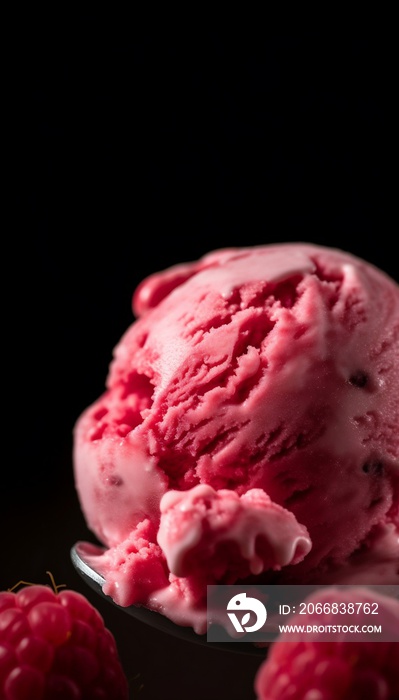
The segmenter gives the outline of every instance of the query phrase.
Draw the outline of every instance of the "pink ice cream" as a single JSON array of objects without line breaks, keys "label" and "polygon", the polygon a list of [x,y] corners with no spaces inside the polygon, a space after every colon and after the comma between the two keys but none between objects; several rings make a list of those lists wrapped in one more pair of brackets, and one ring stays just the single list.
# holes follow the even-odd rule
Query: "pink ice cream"
[{"label": "pink ice cream", "polygon": [[86,554],[105,578],[104,591],[120,605],[140,604],[159,611],[179,623],[203,632],[207,584],[255,581],[262,583],[399,583],[399,287],[386,273],[346,252],[304,243],[284,244],[217,250],[192,263],[178,265],[143,280],[132,298],[136,318],[115,349],[104,394],[78,418],[74,435],[74,464],[77,492],[89,527],[106,549],[103,554],[87,547]]}]

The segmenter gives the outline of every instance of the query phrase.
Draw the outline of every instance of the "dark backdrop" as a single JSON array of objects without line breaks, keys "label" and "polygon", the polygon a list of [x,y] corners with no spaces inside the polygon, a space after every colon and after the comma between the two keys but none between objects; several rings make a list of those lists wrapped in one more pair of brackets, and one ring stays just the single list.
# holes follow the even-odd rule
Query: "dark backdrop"
[{"label": "dark backdrop", "polygon": [[214,248],[300,240],[344,248],[373,262],[397,279],[399,273],[392,246],[394,234],[390,196],[389,62],[384,41],[370,33],[344,34],[302,31],[272,35],[255,26],[252,30],[187,32],[136,29],[122,19],[110,27],[89,16],[67,31],[46,31],[37,18],[32,32],[16,33],[9,69],[12,86],[10,142],[13,150],[13,221],[3,266],[10,279],[4,303],[11,312],[10,330],[4,339],[6,399],[5,452],[2,467],[0,524],[3,532],[0,590],[22,579],[45,583],[48,568],[61,581],[83,592],[97,605],[114,633],[128,677],[140,674],[131,686],[143,684],[141,700],[165,697],[180,700],[208,697],[212,700],[252,698],[252,681],[259,661],[185,645],[130,619],[86,588],[69,561],[69,549],[77,539],[90,539],[74,492],[71,457],[73,424],[82,410],[102,393],[112,349],[133,319],[131,305],[132,290],[147,274],[176,263],[197,258]]}]

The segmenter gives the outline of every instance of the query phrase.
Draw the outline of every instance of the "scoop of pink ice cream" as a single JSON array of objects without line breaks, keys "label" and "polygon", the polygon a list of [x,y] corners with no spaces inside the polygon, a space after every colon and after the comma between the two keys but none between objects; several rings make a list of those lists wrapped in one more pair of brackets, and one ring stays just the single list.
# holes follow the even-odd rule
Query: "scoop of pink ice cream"
[{"label": "scoop of pink ice cream", "polygon": [[[399,583],[399,287],[391,278],[367,262],[345,252],[304,243],[290,243],[213,251],[196,262],[179,265],[144,279],[132,297],[136,319],[115,348],[104,394],[78,418],[74,435],[74,465],[77,493],[89,527],[110,552],[100,562],[110,592],[117,590],[118,577],[124,577],[120,605],[136,602],[158,608],[183,624],[192,624],[197,604],[206,597],[206,585],[221,582],[228,572],[242,579],[256,568],[259,582],[322,582],[367,577],[370,583]],[[139,570],[149,585],[136,585],[138,554],[127,551],[143,523],[150,523],[151,541]],[[201,517],[192,503],[200,485],[209,487],[212,496]],[[215,526],[215,512],[226,516],[234,511],[229,528],[237,534],[227,541],[222,524]],[[256,558],[243,554],[242,534],[249,527]],[[293,557],[276,557],[278,539],[292,546]],[[214,565],[214,551],[224,550],[220,576]],[[264,505],[252,506],[250,493],[263,493]],[[194,553],[210,563],[197,570],[193,567]],[[131,554],[122,566],[112,550]],[[154,592],[154,560],[159,588]],[[294,550],[298,536],[306,545]],[[160,585],[158,564],[166,578]]]},{"label": "scoop of pink ice cream", "polygon": [[[282,635],[271,645],[267,657],[260,667],[255,679],[256,700],[396,700],[399,696],[399,643],[394,641],[367,641],[363,634],[361,642],[354,641],[354,634],[349,642],[344,634],[337,634],[334,641],[319,641],[314,633],[310,641],[304,633],[300,641],[289,641],[286,635]],[[332,588],[315,592],[306,601],[315,603],[355,603],[357,608],[361,603],[378,604],[378,623],[385,631],[386,639],[397,639],[399,624],[399,602],[395,599],[366,589],[356,588],[349,590]],[[289,619],[289,625],[314,625],[316,618],[297,614]],[[346,623],[342,616],[319,616],[319,624],[337,624],[338,617],[340,626]],[[359,628],[370,625],[370,614],[356,615],[356,623]],[[353,625],[353,614],[349,622]]]}]

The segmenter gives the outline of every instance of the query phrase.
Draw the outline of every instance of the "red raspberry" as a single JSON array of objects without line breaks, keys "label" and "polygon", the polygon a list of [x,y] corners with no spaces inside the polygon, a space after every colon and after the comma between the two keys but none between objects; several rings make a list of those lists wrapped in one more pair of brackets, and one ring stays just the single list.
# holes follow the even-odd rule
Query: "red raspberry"
[{"label": "red raspberry", "polygon": [[22,589],[18,592],[0,592],[0,698],[6,700],[128,700],[127,681],[120,662],[114,637],[104,625],[103,618],[84,596],[74,590],[64,590],[58,593],[43,585],[33,585]]},{"label": "red raspberry", "polygon": [[[297,643],[283,642],[276,642],[272,647],[267,660],[263,663],[258,672],[255,685],[258,700],[397,700],[399,696],[398,667],[399,643],[374,643],[375,656],[362,653],[362,645],[346,644],[347,646],[322,642],[301,642]],[[356,650],[351,650],[352,646],[357,646]]]},{"label": "red raspberry", "polygon": [[[281,635],[271,646],[267,658],[260,667],[255,679],[256,700],[399,700],[399,642],[346,641],[344,636],[338,641],[307,641],[303,638],[297,641],[288,641]],[[378,596],[379,606],[383,615],[382,622],[394,629],[399,619],[399,605],[396,600]],[[338,590],[327,592],[325,599],[316,594],[312,600],[346,601],[351,599]],[[290,624],[304,624],[303,616],[296,615],[290,620]],[[333,623],[338,624],[337,617]]]}]

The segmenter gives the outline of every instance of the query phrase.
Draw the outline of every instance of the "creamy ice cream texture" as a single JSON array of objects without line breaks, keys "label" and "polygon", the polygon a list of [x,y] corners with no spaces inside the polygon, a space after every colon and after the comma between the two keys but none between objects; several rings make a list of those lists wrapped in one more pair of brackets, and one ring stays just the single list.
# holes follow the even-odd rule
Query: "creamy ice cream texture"
[{"label": "creamy ice cream texture", "polygon": [[114,350],[104,394],[77,419],[74,435],[74,468],[77,492],[88,526],[104,546],[104,551],[82,543],[81,549],[105,579],[104,591],[123,607],[135,603],[159,611],[177,623],[192,626],[199,634],[205,631],[206,585],[255,581],[262,583],[399,583],[399,287],[385,272],[345,251],[303,243],[280,244],[216,250],[196,261],[175,266],[144,279],[133,294],[134,321]]}]

